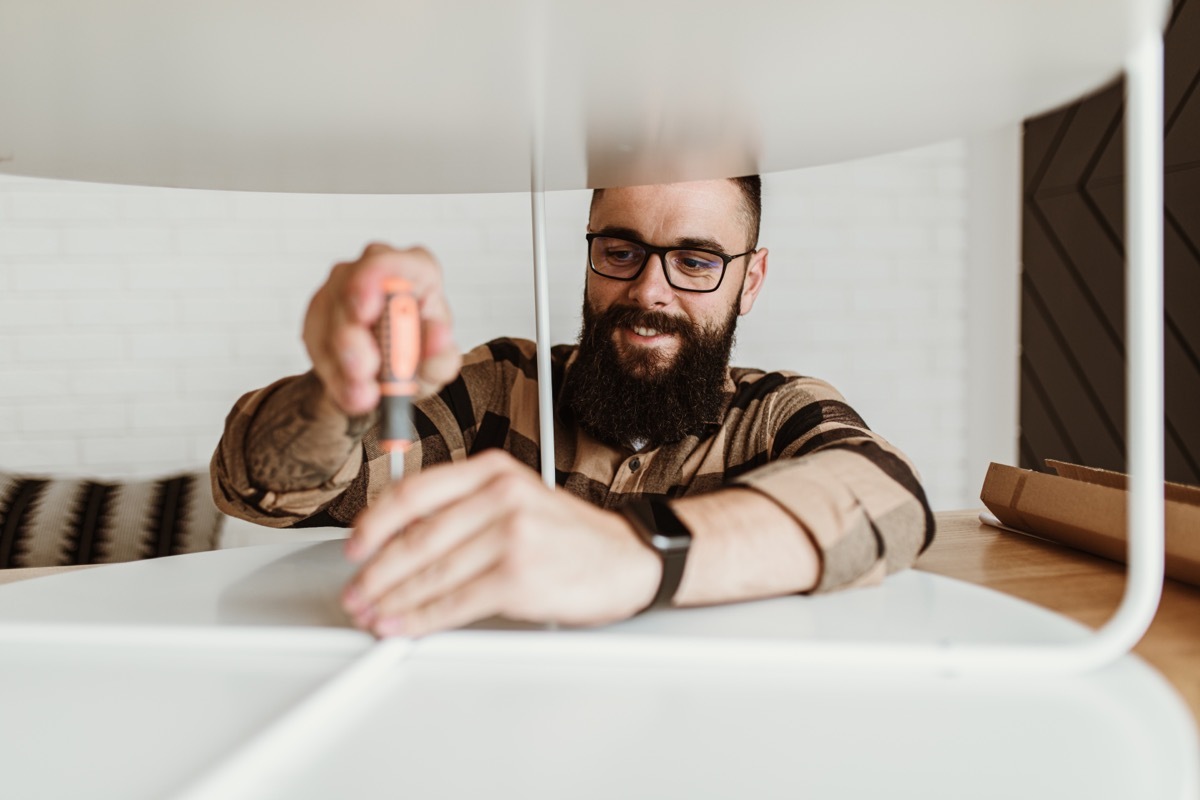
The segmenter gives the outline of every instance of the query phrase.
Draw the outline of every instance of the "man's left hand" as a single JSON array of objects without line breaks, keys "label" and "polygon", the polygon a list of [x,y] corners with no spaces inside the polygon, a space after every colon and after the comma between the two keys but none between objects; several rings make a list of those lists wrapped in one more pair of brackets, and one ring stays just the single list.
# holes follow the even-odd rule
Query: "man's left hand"
[{"label": "man's left hand", "polygon": [[599,509],[564,491],[547,490],[534,472],[503,451],[491,450],[462,462],[435,467],[394,484],[361,514],[346,547],[347,557],[363,566],[343,591],[343,605],[359,626],[382,636],[419,636],[497,615],[517,620],[585,625],[607,623],[632,616],[652,602],[662,570],[660,557],[638,539],[628,522],[618,514]]}]

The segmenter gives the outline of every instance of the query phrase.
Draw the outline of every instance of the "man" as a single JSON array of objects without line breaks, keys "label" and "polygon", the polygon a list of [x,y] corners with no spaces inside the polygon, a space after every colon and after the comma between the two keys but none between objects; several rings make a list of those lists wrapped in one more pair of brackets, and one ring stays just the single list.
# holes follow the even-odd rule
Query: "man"
[{"label": "man", "polygon": [[[909,565],[933,537],[933,518],[913,469],[898,451],[870,430],[830,385],[812,378],[727,367],[736,319],[751,310],[767,275],[768,251],[757,248],[761,183],[747,178],[596,191],[588,224],[589,262],[580,345],[553,349],[557,492],[539,482],[536,367],[532,342],[500,339],[458,356],[437,264],[428,252],[370,245],[356,262],[337,265],[310,304],[303,332],[314,369],[240,398],[213,460],[214,494],[224,511],[272,526],[354,523],[345,554],[363,566],[343,592],[343,604],[358,625],[379,635],[420,635],[499,614],[522,620],[594,625],[626,618],[654,605],[697,605],[869,584]],[[419,300],[423,329],[422,396],[414,416],[418,441],[406,457],[406,478],[392,486],[374,423],[380,355],[371,329],[383,309],[382,282],[388,275],[405,277]]]}]

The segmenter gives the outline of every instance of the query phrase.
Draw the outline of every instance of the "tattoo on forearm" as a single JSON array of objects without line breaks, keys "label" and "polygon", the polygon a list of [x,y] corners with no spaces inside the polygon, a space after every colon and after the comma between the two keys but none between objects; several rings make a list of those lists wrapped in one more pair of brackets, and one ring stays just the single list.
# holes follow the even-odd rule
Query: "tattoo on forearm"
[{"label": "tattoo on forearm", "polygon": [[346,418],[345,436],[356,441],[361,440],[374,422],[376,415],[372,413],[360,415]]},{"label": "tattoo on forearm", "polygon": [[249,479],[258,488],[279,492],[316,488],[329,480],[343,465],[374,422],[374,413],[351,417],[322,409],[323,386],[315,375],[311,371],[276,390],[258,410],[248,432],[245,451]]}]

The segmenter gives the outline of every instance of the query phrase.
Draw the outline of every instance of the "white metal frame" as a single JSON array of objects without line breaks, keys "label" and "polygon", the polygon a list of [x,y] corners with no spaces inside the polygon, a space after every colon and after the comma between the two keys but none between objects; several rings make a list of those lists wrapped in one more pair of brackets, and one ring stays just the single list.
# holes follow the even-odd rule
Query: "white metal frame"
[{"label": "white metal frame", "polygon": [[[1163,46],[1160,33],[1152,27],[1129,55],[1126,66],[1128,100],[1126,105],[1127,215],[1127,332],[1129,368],[1128,448],[1130,501],[1128,508],[1128,578],[1122,602],[1113,616],[1096,634],[1081,642],[1050,645],[972,646],[949,643],[940,646],[821,643],[760,643],[750,647],[739,645],[735,660],[773,659],[827,665],[889,664],[889,668],[905,667],[963,672],[1074,672],[1102,667],[1128,653],[1143,635],[1153,619],[1161,595],[1163,575],[1163,438],[1162,207],[1163,159],[1162,150]],[[533,148],[533,217],[542,469],[547,485],[554,487],[552,410],[549,383],[547,284],[545,256],[543,179],[540,147]],[[725,661],[732,657],[728,644],[693,642],[686,648],[689,659],[706,655]],[[631,648],[667,656],[668,644],[638,640],[628,642]],[[579,654],[579,642],[570,645]]]}]

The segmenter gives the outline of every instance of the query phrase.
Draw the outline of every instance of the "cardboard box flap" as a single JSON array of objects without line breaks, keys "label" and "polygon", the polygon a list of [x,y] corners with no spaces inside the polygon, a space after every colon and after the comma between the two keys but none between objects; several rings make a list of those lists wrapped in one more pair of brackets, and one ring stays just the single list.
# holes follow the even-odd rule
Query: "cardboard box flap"
[{"label": "cardboard box flap", "polygon": [[[1119,473],[1096,470],[1058,462],[1070,477],[1026,470],[995,463],[989,466],[981,495],[984,504],[1006,526],[1124,563],[1126,557],[1127,493],[1123,487],[1125,476]],[[1165,503],[1166,573],[1174,578],[1200,586],[1200,504],[1168,498]],[[1192,492],[1200,491],[1190,487],[1182,487]]]},{"label": "cardboard box flap", "polygon": [[[1088,467],[1045,458],[1046,465],[1056,471],[1058,475],[1071,479],[1124,490],[1127,488],[1127,475],[1118,472]],[[1200,506],[1200,488],[1179,483],[1165,482],[1165,498],[1169,501]]]}]

